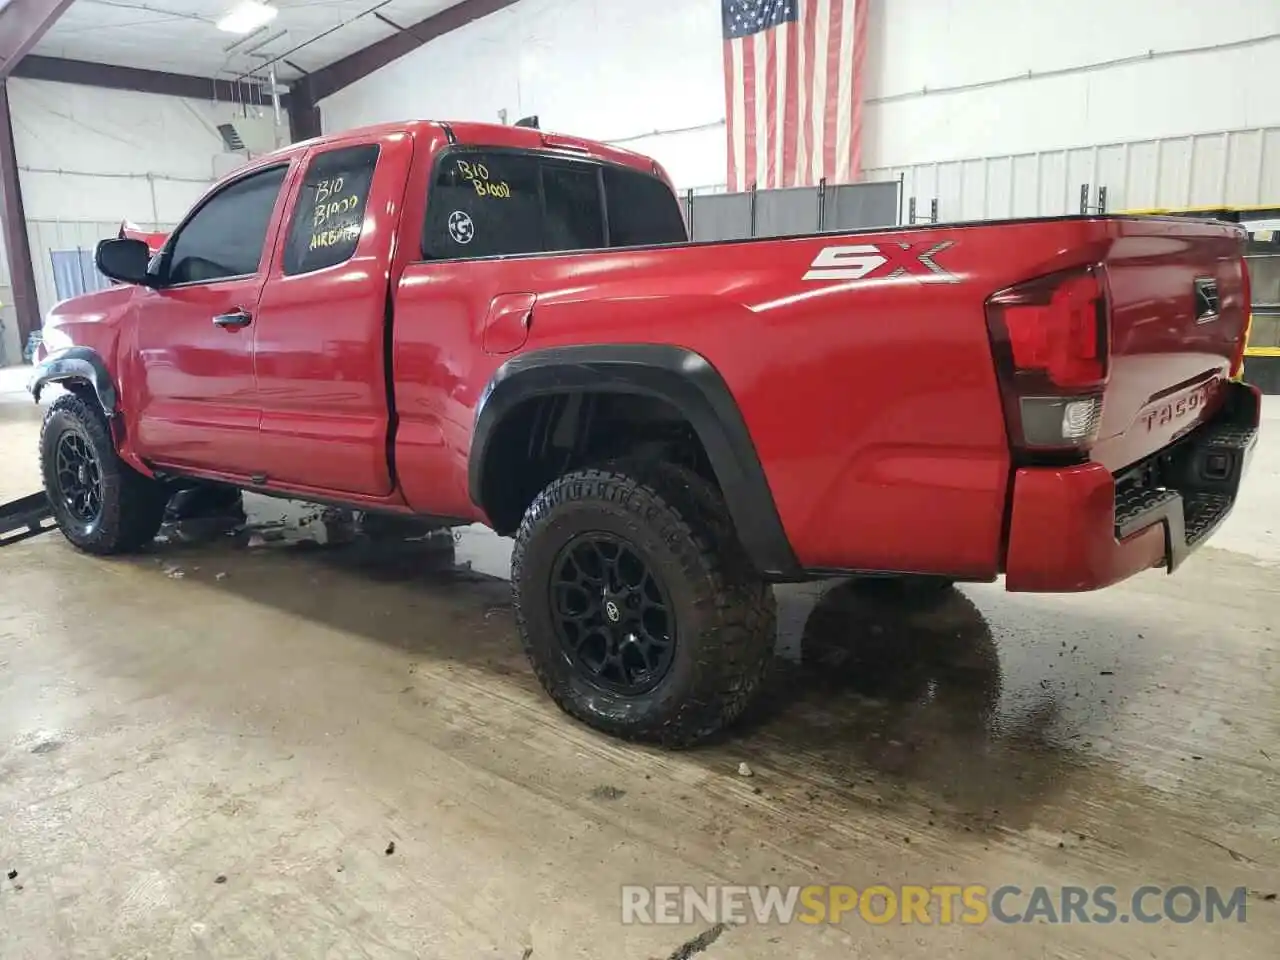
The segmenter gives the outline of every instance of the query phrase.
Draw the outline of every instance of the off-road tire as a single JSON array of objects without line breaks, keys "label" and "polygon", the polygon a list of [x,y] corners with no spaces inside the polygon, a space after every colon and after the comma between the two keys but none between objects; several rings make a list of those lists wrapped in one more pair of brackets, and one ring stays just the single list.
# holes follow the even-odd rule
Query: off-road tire
[{"label": "off-road tire", "polygon": [[[529,506],[517,535],[511,564],[514,609],[523,646],[543,687],[564,711],[593,727],[614,736],[683,748],[705,739],[737,719],[761,687],[776,641],[776,606],[771,588],[758,575],[738,540],[717,489],[692,471],[665,463],[616,461],[598,468],[575,471],[552,482]],[[603,688],[572,663],[557,636],[549,594],[554,562],[561,548],[577,535],[597,530],[620,538],[639,549],[670,592],[675,623],[675,650],[670,668],[653,689],[628,697]]]},{"label": "off-road tire", "polygon": [[[161,483],[141,475],[118,457],[106,417],[92,400],[70,392],[52,403],[44,418],[40,438],[41,464],[45,491],[60,529],[70,543],[89,554],[106,555],[135,551],[152,541],[160,527],[169,494]],[[101,509],[90,523],[74,517],[60,495],[57,479],[56,452],[59,439],[73,431],[84,439],[97,461],[101,487]]]}]

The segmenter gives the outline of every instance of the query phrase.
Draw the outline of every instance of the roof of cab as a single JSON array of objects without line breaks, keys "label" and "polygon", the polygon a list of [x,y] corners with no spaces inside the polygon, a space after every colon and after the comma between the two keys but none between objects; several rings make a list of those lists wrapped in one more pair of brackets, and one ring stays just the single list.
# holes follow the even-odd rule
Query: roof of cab
[{"label": "roof of cab", "polygon": [[356,137],[381,136],[398,133],[409,133],[416,138],[420,135],[448,135],[449,130],[462,145],[494,146],[534,150],[555,150],[631,167],[650,173],[659,172],[665,177],[665,172],[653,159],[641,154],[583,138],[530,128],[472,121],[437,121],[420,119],[388,122],[340,131],[283,147],[267,156],[279,159],[313,147]]}]

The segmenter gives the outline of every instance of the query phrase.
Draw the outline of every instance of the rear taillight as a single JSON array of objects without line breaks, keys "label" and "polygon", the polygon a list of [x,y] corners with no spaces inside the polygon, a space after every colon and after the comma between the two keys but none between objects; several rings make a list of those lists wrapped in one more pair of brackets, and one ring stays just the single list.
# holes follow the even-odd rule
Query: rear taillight
[{"label": "rear taillight", "polygon": [[986,311],[1012,443],[1022,449],[1041,451],[1085,450],[1096,440],[1102,412],[1102,396],[1109,374],[1110,344],[1108,307],[1102,268],[1091,266],[1044,276],[997,292],[987,300]]}]

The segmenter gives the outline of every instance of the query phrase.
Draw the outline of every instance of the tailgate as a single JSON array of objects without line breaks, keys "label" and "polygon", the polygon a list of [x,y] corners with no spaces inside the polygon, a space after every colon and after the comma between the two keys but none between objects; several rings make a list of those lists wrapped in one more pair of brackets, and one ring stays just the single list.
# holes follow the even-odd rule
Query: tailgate
[{"label": "tailgate", "polygon": [[1247,324],[1249,289],[1243,257],[1245,233],[1241,228],[1224,223],[1174,218],[1136,218],[1117,221],[1119,229],[1104,261],[1110,316],[1111,361],[1098,438],[1091,456],[1114,472],[1162,449],[1209,418],[1223,404],[1224,388],[1241,356]]}]

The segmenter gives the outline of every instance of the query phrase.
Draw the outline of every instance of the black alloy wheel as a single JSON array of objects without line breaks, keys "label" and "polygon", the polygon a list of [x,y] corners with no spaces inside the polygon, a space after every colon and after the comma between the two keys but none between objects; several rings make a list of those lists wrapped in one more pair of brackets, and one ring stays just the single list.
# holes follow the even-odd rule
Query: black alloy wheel
[{"label": "black alloy wheel", "polygon": [[654,688],[670,669],[677,641],[674,608],[668,591],[639,548],[618,537],[602,532],[590,532],[575,537],[561,549],[553,564],[549,596],[556,632],[565,654],[599,687],[626,696],[638,696]]},{"label": "black alloy wheel", "polygon": [[40,439],[40,454],[45,493],[62,533],[73,545],[92,554],[105,555],[134,551],[151,542],[160,526],[169,492],[163,483],[134,471],[117,453],[109,423],[94,395],[83,390],[62,395],[50,406],[43,421]]},{"label": "black alloy wheel", "polygon": [[571,471],[549,483],[529,507],[516,535],[512,559],[513,602],[520,638],[540,683],[563,710],[601,731],[617,736],[681,747],[703,741],[741,716],[763,682],[776,640],[776,607],[772,591],[755,570],[739,540],[718,489],[708,479],[670,463],[628,459]]},{"label": "black alloy wheel", "polygon": [[102,509],[102,472],[100,463],[87,438],[81,432],[70,430],[60,436],[57,443],[55,458],[56,493],[67,513],[75,520],[87,526],[93,525],[100,517]]}]

